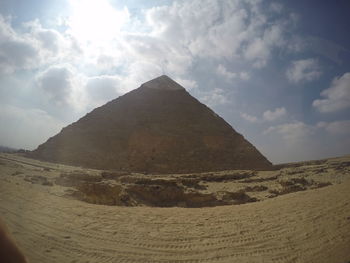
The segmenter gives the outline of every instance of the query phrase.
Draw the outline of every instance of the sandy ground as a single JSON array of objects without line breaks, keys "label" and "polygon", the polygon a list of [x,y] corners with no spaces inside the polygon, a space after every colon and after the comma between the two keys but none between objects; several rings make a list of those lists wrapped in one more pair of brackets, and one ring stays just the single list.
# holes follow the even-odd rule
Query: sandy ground
[{"label": "sandy ground", "polygon": [[[78,169],[49,163],[51,171],[43,171],[40,162],[18,158],[16,162],[0,158],[0,216],[7,224],[10,230],[30,262],[181,262],[309,262],[350,263],[350,177],[328,174],[327,180],[338,180],[338,183],[322,188],[287,194],[249,204],[201,208],[184,208],[130,207],[95,205],[65,197],[63,188],[59,186],[47,186],[24,181],[26,175],[45,173],[48,178],[57,176],[61,170]],[[287,171],[281,176],[288,176]]]}]

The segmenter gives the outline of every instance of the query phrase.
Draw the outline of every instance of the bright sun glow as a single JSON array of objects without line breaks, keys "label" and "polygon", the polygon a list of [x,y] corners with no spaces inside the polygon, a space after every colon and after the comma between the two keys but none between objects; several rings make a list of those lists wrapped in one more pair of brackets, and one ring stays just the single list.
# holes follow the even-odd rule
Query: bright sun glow
[{"label": "bright sun glow", "polygon": [[116,37],[124,23],[126,23],[129,18],[129,14],[127,9],[119,10],[114,9],[107,0],[69,0],[72,8],[72,13],[69,22],[71,33],[80,41],[87,41],[93,44],[104,43]]}]

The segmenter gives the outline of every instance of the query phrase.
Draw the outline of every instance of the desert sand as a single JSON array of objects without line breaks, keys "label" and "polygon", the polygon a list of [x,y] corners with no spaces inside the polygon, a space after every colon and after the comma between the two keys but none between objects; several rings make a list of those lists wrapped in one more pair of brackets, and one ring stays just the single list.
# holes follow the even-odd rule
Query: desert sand
[{"label": "desert sand", "polygon": [[[158,179],[178,181],[187,178],[199,178],[196,191],[205,194],[219,194],[223,192],[236,192],[243,189],[256,201],[238,205],[220,205],[212,207],[189,208],[185,207],[153,207],[144,203],[124,203],[135,206],[107,205],[99,205],[87,202],[100,202],[96,199],[89,199],[86,194],[75,195],[77,187],[59,185],[61,175],[76,171],[99,175],[100,171],[36,161],[15,155],[0,154],[0,216],[6,223],[16,241],[30,262],[201,262],[309,262],[346,263],[350,261],[350,156],[321,161],[287,165],[278,170],[251,173],[248,178],[220,177],[225,172],[209,174],[219,180],[209,181],[205,179],[208,174],[161,176],[153,177]],[[128,176],[126,181],[130,183],[131,178],[149,178],[150,175],[134,174]],[[122,180],[117,178],[114,183],[119,185]]]}]

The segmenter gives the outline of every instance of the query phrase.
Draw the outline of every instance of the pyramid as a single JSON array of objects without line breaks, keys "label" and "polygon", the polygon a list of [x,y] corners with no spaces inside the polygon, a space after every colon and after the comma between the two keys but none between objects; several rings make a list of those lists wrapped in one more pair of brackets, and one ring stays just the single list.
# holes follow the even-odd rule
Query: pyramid
[{"label": "pyramid", "polygon": [[105,169],[149,173],[182,173],[212,171],[235,169],[271,169],[271,163],[251,144],[240,134],[235,131],[230,125],[206,106],[193,97],[180,85],[164,75],[147,82],[136,89],[95,109],[77,121],[62,129],[60,133],[49,139],[35,150],[29,154],[30,157],[47,161],[98,169]]}]

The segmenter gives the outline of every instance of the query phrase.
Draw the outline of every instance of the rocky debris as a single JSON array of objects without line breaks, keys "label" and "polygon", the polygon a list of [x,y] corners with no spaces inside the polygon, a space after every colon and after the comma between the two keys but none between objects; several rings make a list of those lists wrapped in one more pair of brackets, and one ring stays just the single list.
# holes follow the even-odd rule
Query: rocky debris
[{"label": "rocky debris", "polygon": [[[284,168],[278,171],[264,171],[260,172],[247,170],[234,170],[215,172],[162,175],[150,175],[139,173],[131,173],[127,171],[102,171],[77,169],[69,171],[65,170],[57,178],[55,173],[52,174],[56,184],[66,187],[63,191],[70,197],[94,204],[125,206],[175,207],[205,207],[227,205],[236,205],[263,200],[267,198],[290,193],[323,187],[341,182],[338,180],[344,180],[344,176],[349,174],[349,169],[348,161],[329,162],[326,168],[324,164],[293,168]],[[48,180],[45,176],[30,176],[24,174],[17,179],[22,178],[31,183],[35,184],[50,185],[53,179]],[[337,167],[342,167],[343,174],[340,179]],[[62,189],[54,187],[52,191],[58,191],[62,195]],[[14,171],[22,171],[17,168],[7,175],[18,174]],[[36,169],[37,172],[47,175],[42,169]]]},{"label": "rocky debris", "polygon": [[312,186],[309,188],[314,189],[321,188],[332,185],[332,183],[330,182],[314,182]]},{"label": "rocky debris", "polygon": [[16,171],[10,175],[15,176],[23,174],[23,172],[21,171]]},{"label": "rocky debris", "polygon": [[137,176],[117,174],[117,177],[113,176],[99,176],[78,172],[63,173],[56,179],[56,183],[68,187],[72,187],[76,190],[69,189],[66,194],[77,199],[94,204],[128,206],[179,207],[207,207],[234,204],[240,204],[257,200],[249,197],[246,193],[234,193],[226,192],[218,195],[215,193],[204,193],[200,191],[207,188],[200,184],[201,180],[193,178],[172,177],[164,178],[154,178],[147,176],[135,175]]},{"label": "rocky debris", "polygon": [[235,180],[239,180],[255,176],[257,172],[253,171],[243,171],[245,172],[240,172],[224,174],[211,174],[205,175],[200,177],[201,180],[209,182],[225,182]]},{"label": "rocky debris", "polygon": [[290,178],[286,180],[283,180],[279,181],[280,187],[281,185],[280,189],[273,189],[268,191],[272,194],[274,194],[270,197],[278,196],[276,195],[282,195],[295,192],[308,190],[309,189],[314,189],[323,187],[331,185],[331,183],[329,182],[316,182],[312,179],[308,179],[308,180],[303,177],[298,177],[300,178]]},{"label": "rocky debris", "polygon": [[223,201],[232,204],[241,204],[258,201],[258,199],[257,198],[253,198],[246,194],[244,190],[242,190],[238,192],[225,192],[221,193],[222,197],[221,197]]},{"label": "rocky debris", "polygon": [[30,176],[28,175],[26,176],[25,176],[24,180],[33,184],[38,184],[46,186],[53,186],[53,183],[46,178],[46,177],[39,175],[34,175]]},{"label": "rocky debris", "polygon": [[245,187],[244,191],[247,192],[258,192],[265,191],[269,188],[263,185],[254,185],[256,186],[251,186]]},{"label": "rocky debris", "polygon": [[344,162],[340,163],[335,163],[331,165],[330,164],[330,168],[332,168],[336,170],[342,170],[346,168],[349,169],[350,165],[350,162]]},{"label": "rocky debris", "polygon": [[125,176],[130,174],[130,173],[122,171],[103,171],[102,173],[101,171],[101,176],[103,179],[112,180],[118,180],[121,176]]},{"label": "rocky debris", "polygon": [[262,182],[273,181],[277,180],[278,176],[276,175],[274,176],[266,177],[260,178],[262,177],[252,178],[247,179],[240,181],[243,183],[255,183]]},{"label": "rocky debris", "polygon": [[[150,175],[125,171],[111,171],[75,170],[68,172],[63,172],[55,179],[55,183],[62,186],[68,187],[65,191],[68,196],[87,202],[95,204],[126,206],[177,207],[205,207],[227,205],[235,205],[253,202],[280,195],[328,186],[339,181],[337,174],[329,176],[329,172],[335,172],[337,167],[342,167],[344,173],[349,174],[348,162],[343,162],[333,164],[326,169],[321,165],[291,168],[284,168],[279,171],[264,171],[260,172],[247,170],[243,170],[199,173],[163,175]],[[40,176],[26,176],[25,180],[36,184],[46,184],[46,179]]]},{"label": "rocky debris", "polygon": [[137,201],[137,203],[142,204],[149,206],[166,207],[178,206],[181,207],[203,207],[214,206],[221,205],[214,194],[203,194],[198,192],[192,191],[187,192],[184,188],[176,185],[169,185],[165,186],[155,185],[131,185],[125,190],[131,198]]},{"label": "rocky debris", "polygon": [[211,193],[202,193],[186,189],[184,187],[174,184],[165,185],[149,184],[145,185],[135,184],[118,185],[105,182],[98,183],[83,183],[75,188],[79,191],[72,192],[71,195],[83,201],[95,204],[127,206],[140,206],[163,207],[208,207],[235,204],[241,204],[258,201],[256,198],[252,198],[243,192],[234,193],[226,192],[218,195]]},{"label": "rocky debris", "polygon": [[81,200],[86,202],[95,204],[112,205],[127,205],[127,199],[124,200],[122,193],[123,188],[119,185],[112,185],[104,182],[94,183],[84,182],[77,186],[78,193],[74,191],[74,196]]},{"label": "rocky debris", "polygon": [[59,185],[68,187],[77,186],[81,185],[82,183],[89,182],[95,182],[93,183],[101,182],[103,178],[99,175],[94,175],[79,171],[75,171],[73,172],[65,172],[60,174],[60,176],[55,179],[55,183]]},{"label": "rocky debris", "polygon": [[240,134],[235,131],[229,124],[207,107],[194,98],[181,86],[166,76],[162,76],[144,84],[139,88],[128,93],[94,110],[76,122],[62,129],[60,133],[50,139],[27,156],[42,160],[99,169],[154,174],[187,173],[239,169],[271,169],[272,165],[261,153]]},{"label": "rocky debris", "polygon": [[192,178],[185,178],[180,180],[181,184],[187,187],[192,188],[199,190],[204,190],[208,188],[204,185],[199,183],[202,181],[200,179]]}]

